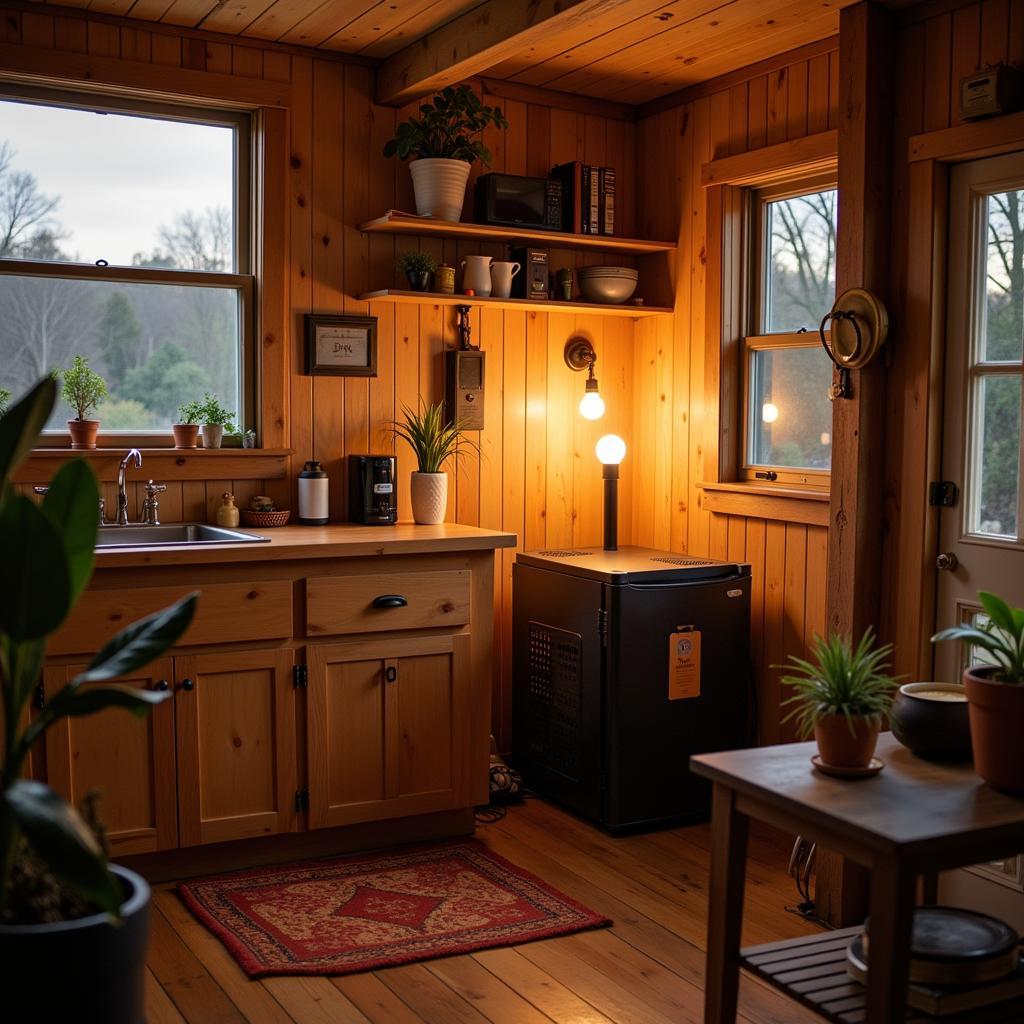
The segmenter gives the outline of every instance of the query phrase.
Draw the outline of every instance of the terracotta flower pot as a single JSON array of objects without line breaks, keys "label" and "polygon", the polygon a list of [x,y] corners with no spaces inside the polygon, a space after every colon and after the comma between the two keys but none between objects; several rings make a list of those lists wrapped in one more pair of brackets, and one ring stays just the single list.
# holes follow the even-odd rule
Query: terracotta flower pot
[{"label": "terracotta flower pot", "polygon": [[199,424],[173,424],[172,429],[176,448],[198,448]]},{"label": "terracotta flower pot", "polygon": [[830,714],[820,717],[815,724],[814,733],[821,759],[828,765],[847,768],[863,768],[869,765],[874,754],[881,726],[881,717],[877,715],[854,715],[851,722],[842,714]]},{"label": "terracotta flower pot", "polygon": [[969,704],[970,731],[976,771],[992,788],[1015,795],[1024,795],[1024,757],[1021,752],[1021,742],[1024,735],[1024,685],[1004,683],[991,678],[995,668],[977,666],[964,672],[963,679]]},{"label": "terracotta flower pot", "polygon": [[413,472],[411,476],[410,494],[414,519],[417,524],[431,525],[443,523],[447,505],[447,488],[448,480],[447,473],[435,473]]},{"label": "terracotta flower pot", "polygon": [[76,419],[67,421],[71,439],[71,446],[73,450],[96,449],[96,442],[100,421],[96,420],[81,420]]}]

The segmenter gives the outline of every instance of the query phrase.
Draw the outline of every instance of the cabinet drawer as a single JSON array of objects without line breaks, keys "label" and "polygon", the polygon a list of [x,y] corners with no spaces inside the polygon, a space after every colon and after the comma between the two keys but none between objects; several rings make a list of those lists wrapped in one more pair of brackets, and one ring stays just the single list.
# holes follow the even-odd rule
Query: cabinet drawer
[{"label": "cabinet drawer", "polygon": [[411,572],[311,578],[307,582],[307,632],[310,636],[464,625],[470,621],[470,570],[446,570],[430,572]]},{"label": "cabinet drawer", "polygon": [[[193,622],[181,640],[180,645],[198,645],[292,637],[292,584],[288,581],[265,581],[210,584],[200,587],[200,596]],[[63,626],[48,644],[48,654],[52,655],[94,652],[128,624],[165,607],[194,589],[187,586],[87,590]]]}]

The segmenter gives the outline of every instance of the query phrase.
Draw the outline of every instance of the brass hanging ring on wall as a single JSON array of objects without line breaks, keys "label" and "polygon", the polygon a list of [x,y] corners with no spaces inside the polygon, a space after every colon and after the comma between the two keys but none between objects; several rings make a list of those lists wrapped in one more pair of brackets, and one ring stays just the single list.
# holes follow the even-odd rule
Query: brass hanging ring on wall
[{"label": "brass hanging ring on wall", "polygon": [[[824,317],[819,328],[819,335],[825,351],[838,368],[850,370],[863,368],[873,359],[887,338],[889,323],[888,314],[881,300],[865,289],[856,288],[848,290],[836,298],[831,311]],[[830,319],[832,323],[831,343],[826,337],[825,330]]]}]

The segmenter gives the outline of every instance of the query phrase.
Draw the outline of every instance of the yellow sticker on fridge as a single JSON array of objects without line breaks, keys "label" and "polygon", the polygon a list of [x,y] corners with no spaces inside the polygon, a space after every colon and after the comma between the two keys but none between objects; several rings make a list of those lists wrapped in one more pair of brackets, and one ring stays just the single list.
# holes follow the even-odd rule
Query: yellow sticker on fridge
[{"label": "yellow sticker on fridge", "polygon": [[675,700],[699,697],[701,690],[701,634],[699,630],[682,631],[670,634],[668,700]]}]

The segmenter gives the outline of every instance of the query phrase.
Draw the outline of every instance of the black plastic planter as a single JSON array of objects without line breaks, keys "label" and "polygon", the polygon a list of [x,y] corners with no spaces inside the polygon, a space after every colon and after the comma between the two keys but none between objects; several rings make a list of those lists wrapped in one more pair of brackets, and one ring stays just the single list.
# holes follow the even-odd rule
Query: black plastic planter
[{"label": "black plastic planter", "polygon": [[4,1019],[13,1022],[42,1021],[64,1021],[79,1024],[144,1024],[144,982],[149,923],[150,888],[142,876],[113,864],[110,869],[123,883],[126,895],[120,924],[111,923],[106,914],[97,914],[72,921],[34,925],[0,925],[0,962],[5,982],[3,989]]}]

